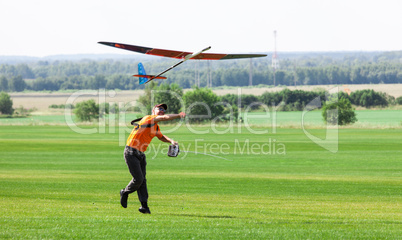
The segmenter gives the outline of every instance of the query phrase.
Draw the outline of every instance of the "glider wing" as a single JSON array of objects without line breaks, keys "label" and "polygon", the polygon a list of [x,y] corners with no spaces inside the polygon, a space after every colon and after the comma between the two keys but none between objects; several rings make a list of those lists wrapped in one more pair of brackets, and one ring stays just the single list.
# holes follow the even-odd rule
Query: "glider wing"
[{"label": "glider wing", "polygon": [[229,54],[207,53],[194,54],[191,52],[169,50],[153,48],[146,47],[126,44],[110,42],[98,42],[98,43],[109,46],[123,49],[149,55],[161,56],[166,57],[179,59],[183,59],[192,54],[195,55],[188,59],[209,60],[219,60],[232,59],[247,58],[266,57],[266,54]]}]

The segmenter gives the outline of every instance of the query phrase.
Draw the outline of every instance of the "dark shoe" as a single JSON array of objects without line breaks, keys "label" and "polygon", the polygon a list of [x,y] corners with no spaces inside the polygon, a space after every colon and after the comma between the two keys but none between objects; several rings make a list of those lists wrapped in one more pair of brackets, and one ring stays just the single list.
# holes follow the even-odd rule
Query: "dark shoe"
[{"label": "dark shoe", "polygon": [[127,208],[127,205],[128,193],[125,192],[123,188],[120,192],[120,202],[123,208]]},{"label": "dark shoe", "polygon": [[139,213],[140,212],[144,214],[151,214],[150,209],[148,208],[140,207],[139,209]]}]

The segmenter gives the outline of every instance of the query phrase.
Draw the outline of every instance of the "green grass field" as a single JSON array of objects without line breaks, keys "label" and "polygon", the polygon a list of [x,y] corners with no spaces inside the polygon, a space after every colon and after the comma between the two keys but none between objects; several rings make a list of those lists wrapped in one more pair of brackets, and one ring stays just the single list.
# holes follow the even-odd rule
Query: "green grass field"
[{"label": "green grass field", "polygon": [[[300,127],[302,122],[309,126],[318,126],[322,127],[325,126],[321,113],[321,111],[315,111],[307,112],[303,117],[303,112],[299,111],[285,112],[275,112],[270,111],[268,112],[252,112],[248,113],[247,122],[253,125],[266,125],[271,126],[274,124],[277,126],[286,126],[284,127],[295,126]],[[355,110],[358,121],[353,126],[361,126],[368,127],[366,126],[381,127],[402,127],[402,110],[397,110],[386,109],[382,110]],[[66,122],[65,116],[60,113],[57,115],[34,115],[23,118],[0,118],[0,125],[41,125],[45,124],[52,125],[64,125]],[[130,122],[133,118],[137,118],[137,116],[143,116],[140,114],[128,113],[121,116],[123,122]],[[105,123],[119,123],[114,115],[114,120],[105,119]],[[241,115],[245,121],[244,111]],[[74,116],[72,116],[73,121],[76,121]]]},{"label": "green grass field", "polygon": [[[249,118],[249,122],[252,124],[266,124],[271,125],[274,123],[279,126],[283,125],[287,126],[288,125],[300,126],[303,121],[306,125],[325,126],[320,110],[314,110],[316,111],[311,111],[304,114],[300,111],[282,112],[276,112],[275,115],[271,112],[264,113],[262,112],[252,112],[248,114]],[[397,110],[386,109],[382,110],[356,110],[355,112],[358,120],[353,126],[365,126],[388,127],[398,127],[402,126],[402,110]],[[266,117],[262,118],[265,113]],[[244,119],[244,113],[243,116]]]},{"label": "green grass field", "polygon": [[[224,134],[194,134],[185,127],[167,135],[179,141],[186,150],[218,154],[226,159],[216,158],[199,154],[183,153],[176,158],[166,157],[167,146],[154,139],[147,155],[147,175],[152,215],[143,215],[137,211],[139,204],[136,194],[130,195],[127,210],[119,205],[119,190],[129,182],[130,176],[123,158],[123,146],[119,146],[119,139],[127,137],[127,133],[120,137],[119,132],[83,135],[74,132],[65,126],[0,126],[0,238],[33,239],[246,239],[400,239],[402,218],[401,200],[402,170],[402,129],[357,129],[347,128],[339,130],[339,149],[337,153],[331,153],[320,147],[307,138],[301,129],[278,128],[275,133],[256,135],[243,128]],[[324,129],[309,129],[314,135],[323,135]],[[196,131],[208,131],[209,127],[197,127]]]}]

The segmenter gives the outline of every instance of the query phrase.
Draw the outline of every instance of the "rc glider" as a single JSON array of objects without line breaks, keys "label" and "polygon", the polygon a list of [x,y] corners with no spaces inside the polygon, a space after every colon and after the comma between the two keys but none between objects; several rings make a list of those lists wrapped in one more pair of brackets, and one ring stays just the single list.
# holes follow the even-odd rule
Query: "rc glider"
[{"label": "rc glider", "polygon": [[[152,48],[140,46],[119,43],[109,42],[97,42],[100,44],[136,52],[144,54],[151,55],[173,58],[182,59],[181,61],[165,70],[157,75],[154,76],[152,75],[141,74],[139,70],[138,78],[140,76],[140,84],[144,84],[149,82],[155,79],[160,79],[161,75],[174,68],[186,61],[191,59],[204,60],[221,60],[234,59],[247,58],[266,57],[266,54],[230,54],[208,53],[203,53],[208,50],[212,47],[207,47],[200,51],[195,53],[182,51],[171,50]],[[141,77],[147,79],[146,81],[142,80],[141,81]],[[165,79],[164,77],[161,79]]]}]

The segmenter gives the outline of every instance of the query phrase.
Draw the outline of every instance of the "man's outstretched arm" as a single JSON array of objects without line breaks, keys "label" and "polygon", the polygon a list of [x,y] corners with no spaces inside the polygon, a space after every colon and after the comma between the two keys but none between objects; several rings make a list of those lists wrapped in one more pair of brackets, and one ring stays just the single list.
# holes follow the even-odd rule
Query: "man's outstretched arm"
[{"label": "man's outstretched arm", "polygon": [[172,114],[160,115],[154,118],[153,121],[156,122],[165,121],[169,121],[180,118],[183,118],[187,115],[183,112],[179,113],[181,114]]}]

